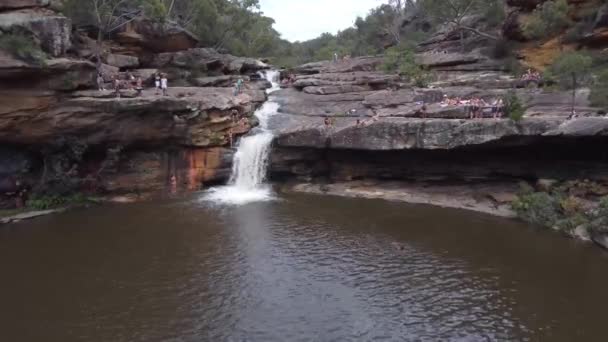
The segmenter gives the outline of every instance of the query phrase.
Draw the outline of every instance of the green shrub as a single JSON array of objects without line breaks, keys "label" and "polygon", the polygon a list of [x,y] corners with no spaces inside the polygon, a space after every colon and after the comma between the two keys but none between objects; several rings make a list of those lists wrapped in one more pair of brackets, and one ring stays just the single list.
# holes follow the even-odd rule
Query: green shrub
[{"label": "green shrub", "polygon": [[597,107],[608,108],[608,69],[604,69],[598,73],[595,82],[591,88],[591,92],[589,98],[592,105]]},{"label": "green shrub", "polygon": [[568,14],[569,10],[569,6],[567,0],[549,0],[538,6],[534,11],[523,28],[524,35],[531,39],[541,39],[546,38],[558,33],[572,24]]},{"label": "green shrub", "polygon": [[0,37],[0,49],[5,50],[16,58],[28,62],[40,64],[43,64],[47,57],[45,53],[40,48],[32,38],[23,34],[2,34]]},{"label": "green shrub", "polygon": [[560,55],[546,71],[544,77],[548,82],[553,81],[557,82],[563,89],[574,89],[588,80],[590,73],[593,60],[587,53],[572,51],[574,52],[567,52]]},{"label": "green shrub", "polygon": [[517,122],[521,120],[525,114],[525,110],[524,106],[519,98],[515,92],[511,90],[507,95],[504,100],[504,110],[506,115],[512,120]]},{"label": "green shrub", "polygon": [[388,73],[392,73],[397,72],[401,75],[406,77],[408,81],[418,87],[427,87],[429,83],[433,80],[433,75],[426,69],[415,61],[415,55],[412,49],[406,46],[397,46],[387,49],[385,55],[384,62],[381,66],[382,70]]},{"label": "green shrub", "polygon": [[561,219],[556,222],[555,227],[563,231],[571,231],[575,229],[580,226],[589,224],[589,219],[584,215],[579,213],[572,216],[570,216]]},{"label": "green shrub", "polygon": [[589,228],[593,231],[599,232],[606,233],[608,232],[608,196],[607,196],[600,199],[599,204],[597,209],[593,211],[590,215],[590,221]]},{"label": "green shrub", "polygon": [[532,194],[521,195],[512,203],[512,207],[521,219],[531,223],[548,227],[553,227],[562,217],[560,210],[560,204],[557,198],[552,197],[550,194],[542,192],[530,193]]},{"label": "green shrub", "polygon": [[41,195],[33,197],[27,201],[27,206],[32,209],[39,210],[45,210],[62,207],[69,206],[89,204],[95,201],[81,193],[77,193],[72,195],[67,196],[53,195]]}]

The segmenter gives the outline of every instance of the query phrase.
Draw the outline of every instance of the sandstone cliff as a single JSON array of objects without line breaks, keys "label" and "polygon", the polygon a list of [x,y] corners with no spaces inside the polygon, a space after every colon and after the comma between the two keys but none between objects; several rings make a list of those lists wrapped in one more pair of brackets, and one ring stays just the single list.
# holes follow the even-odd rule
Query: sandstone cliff
[{"label": "sandstone cliff", "polygon": [[[146,90],[139,94],[126,85],[118,99],[111,90],[101,91],[96,90],[95,42],[84,33],[72,30],[71,21],[49,7],[49,1],[11,0],[0,4],[0,37],[16,36],[28,43],[30,56],[4,46],[0,51],[0,139],[2,146],[0,157],[0,189],[3,205],[14,205],[12,198],[19,187],[60,189],[71,178],[78,181],[68,185],[87,191],[118,193],[159,191],[169,185],[171,178],[175,176],[179,188],[198,189],[205,183],[225,180],[229,175],[231,156],[230,137],[247,133],[255,121],[251,118],[254,111],[266,98],[265,88],[270,86],[256,73],[268,67],[257,60],[222,54],[210,49],[196,47],[196,38],[186,31],[172,24],[162,29],[144,19],[134,21],[118,34],[115,41],[104,42],[100,69],[108,89],[114,76],[126,80],[126,71],[142,77]],[[153,88],[153,76],[159,72],[167,73],[169,78],[169,96],[157,95]],[[245,80],[245,87],[240,95],[234,96],[232,87],[238,77]],[[235,119],[250,118],[237,123]]]}]

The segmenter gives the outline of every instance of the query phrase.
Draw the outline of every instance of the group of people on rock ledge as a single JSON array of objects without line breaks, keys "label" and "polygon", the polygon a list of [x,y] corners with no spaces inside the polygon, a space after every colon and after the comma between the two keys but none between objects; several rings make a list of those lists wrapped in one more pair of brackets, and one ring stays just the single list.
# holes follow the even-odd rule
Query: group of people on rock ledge
[{"label": "group of people on rock ledge", "polygon": [[494,119],[501,118],[504,114],[504,100],[501,98],[496,98],[488,102],[479,97],[473,97],[469,99],[461,99],[460,97],[450,98],[445,94],[441,103],[440,101],[440,107],[457,106],[465,106],[470,119],[480,118],[480,119],[484,117],[484,109],[491,109],[491,114]]},{"label": "group of people on rock ledge", "polygon": [[[122,78],[120,74],[115,74],[111,76],[112,84],[112,88],[117,98],[121,98],[121,89],[136,90],[138,96],[142,95],[144,88],[143,81],[141,75],[135,75],[130,72],[126,72]],[[161,91],[164,96],[168,96],[168,79],[166,73],[156,73],[154,76],[154,84],[156,91],[156,95],[160,95]],[[105,79],[102,72],[98,72],[96,81],[99,91],[106,91],[105,85]]]},{"label": "group of people on rock ledge", "polygon": [[[130,72],[127,72],[123,74],[115,74],[111,76],[111,88],[114,92],[117,98],[121,98],[121,89],[136,90],[138,96],[142,95],[144,88],[144,82],[140,74],[134,74]],[[154,74],[154,87],[156,91],[155,94],[158,95],[169,96],[168,87],[168,78],[167,74],[158,72],[159,73]],[[96,83],[99,91],[106,91],[106,84],[104,74],[100,71],[98,71],[96,79]],[[234,84],[234,88],[233,95],[236,97],[242,93],[244,85],[243,79],[239,77]]]}]

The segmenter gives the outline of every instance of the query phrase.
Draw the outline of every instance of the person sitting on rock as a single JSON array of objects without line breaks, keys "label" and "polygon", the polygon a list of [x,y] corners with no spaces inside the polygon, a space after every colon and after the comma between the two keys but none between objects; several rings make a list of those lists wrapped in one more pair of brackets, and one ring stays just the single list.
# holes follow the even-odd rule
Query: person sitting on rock
[{"label": "person sitting on rock", "polygon": [[326,127],[330,127],[331,126],[331,122],[330,118],[326,116],[324,119],[324,124]]}]

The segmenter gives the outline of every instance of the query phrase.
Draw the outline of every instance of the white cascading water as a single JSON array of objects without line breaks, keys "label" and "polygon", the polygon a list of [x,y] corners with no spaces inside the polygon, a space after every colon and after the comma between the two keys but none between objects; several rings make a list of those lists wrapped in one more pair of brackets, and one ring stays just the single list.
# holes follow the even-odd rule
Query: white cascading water
[{"label": "white cascading water", "polygon": [[[241,139],[234,157],[232,173],[230,178],[229,185],[210,189],[205,198],[215,202],[238,205],[258,201],[264,201],[273,199],[271,187],[265,184],[268,162],[273,135],[268,127],[270,117],[276,114],[279,108],[279,104],[270,100],[254,113],[260,124],[251,134]],[[267,71],[260,74],[271,83],[272,87],[267,90],[269,94],[281,88],[278,82],[279,71]]]}]

